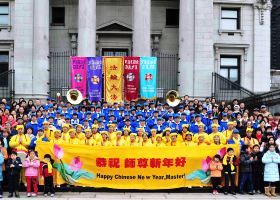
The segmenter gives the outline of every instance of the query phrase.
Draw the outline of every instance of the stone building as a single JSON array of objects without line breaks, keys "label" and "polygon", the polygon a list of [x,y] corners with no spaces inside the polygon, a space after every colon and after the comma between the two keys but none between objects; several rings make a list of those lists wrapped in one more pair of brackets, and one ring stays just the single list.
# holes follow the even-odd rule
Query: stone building
[{"label": "stone building", "polygon": [[[57,67],[62,68],[55,78],[50,72],[53,66],[52,62],[57,52],[76,52],[72,55],[87,56],[108,55],[131,56],[165,55],[161,57],[170,57],[167,55],[179,55],[171,57],[176,59],[175,64],[168,64],[168,59],[162,58],[161,63],[166,67],[161,69],[162,75],[158,78],[164,82],[171,82],[176,86],[159,86],[168,89],[177,89],[181,95],[187,94],[191,96],[201,97],[212,96],[212,73],[216,73],[245,88],[255,93],[269,92],[271,84],[270,40],[271,9],[272,5],[270,0],[78,0],[0,0],[0,72],[14,70],[15,80],[14,91],[16,99],[22,96],[28,98],[44,98],[50,95],[50,91],[56,79],[63,79],[69,62],[64,64],[59,61],[63,57],[70,58],[61,54],[56,63]],[[64,87],[62,84],[55,87]],[[171,65],[176,67],[168,69]]]}]

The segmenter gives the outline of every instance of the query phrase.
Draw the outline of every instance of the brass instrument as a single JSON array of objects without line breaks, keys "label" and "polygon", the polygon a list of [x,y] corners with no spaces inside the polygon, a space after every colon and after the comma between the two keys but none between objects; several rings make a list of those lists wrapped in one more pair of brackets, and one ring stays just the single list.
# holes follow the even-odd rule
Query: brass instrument
[{"label": "brass instrument", "polygon": [[181,99],[180,99],[178,91],[174,90],[171,90],[167,92],[166,97],[167,100],[166,101],[168,105],[172,107],[176,107],[181,101]]},{"label": "brass instrument", "polygon": [[79,90],[75,89],[70,89],[67,93],[66,98],[67,96],[67,101],[74,105],[76,105],[80,104],[83,100],[83,98],[82,94]]}]

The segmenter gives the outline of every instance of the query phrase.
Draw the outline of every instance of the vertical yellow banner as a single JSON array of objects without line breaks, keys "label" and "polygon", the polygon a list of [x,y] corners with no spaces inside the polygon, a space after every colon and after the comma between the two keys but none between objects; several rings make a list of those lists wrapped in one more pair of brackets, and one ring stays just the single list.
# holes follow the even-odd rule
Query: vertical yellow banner
[{"label": "vertical yellow banner", "polygon": [[104,83],[105,88],[104,92],[105,96],[105,100],[109,103],[119,102],[123,101],[123,75],[124,61],[123,57],[104,57],[103,60],[104,64],[105,84]]}]

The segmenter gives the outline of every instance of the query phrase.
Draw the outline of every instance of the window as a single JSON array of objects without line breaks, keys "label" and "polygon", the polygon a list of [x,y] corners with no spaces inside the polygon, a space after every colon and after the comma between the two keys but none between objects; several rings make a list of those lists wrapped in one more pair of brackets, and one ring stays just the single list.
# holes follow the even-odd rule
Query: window
[{"label": "window", "polygon": [[223,30],[240,30],[240,8],[222,8],[221,13],[221,27],[219,27]]},{"label": "window", "polygon": [[128,54],[129,50],[127,49],[107,48],[103,48],[102,51],[102,56],[128,56]]},{"label": "window", "polygon": [[0,25],[5,26],[9,25],[9,4],[7,3],[0,3]]},{"label": "window", "polygon": [[166,9],[166,26],[179,26],[179,9]]},{"label": "window", "polygon": [[52,7],[52,25],[57,26],[64,26],[65,24],[65,7]]},{"label": "window", "polygon": [[220,59],[220,75],[226,78],[235,83],[240,84],[240,56],[228,56],[222,55]]},{"label": "window", "polygon": [[7,52],[0,52],[0,87],[7,87],[8,85],[8,78],[9,62],[9,53]]}]

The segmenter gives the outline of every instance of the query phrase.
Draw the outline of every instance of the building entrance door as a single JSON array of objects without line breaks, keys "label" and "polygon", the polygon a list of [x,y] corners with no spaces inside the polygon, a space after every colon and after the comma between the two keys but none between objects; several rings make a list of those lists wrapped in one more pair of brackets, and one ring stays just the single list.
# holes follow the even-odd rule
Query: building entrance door
[{"label": "building entrance door", "polygon": [[119,49],[121,48],[103,48],[102,51],[102,56],[129,56],[129,49],[123,48]]}]

